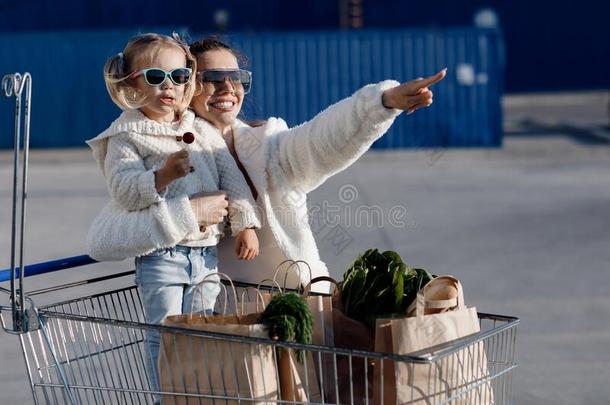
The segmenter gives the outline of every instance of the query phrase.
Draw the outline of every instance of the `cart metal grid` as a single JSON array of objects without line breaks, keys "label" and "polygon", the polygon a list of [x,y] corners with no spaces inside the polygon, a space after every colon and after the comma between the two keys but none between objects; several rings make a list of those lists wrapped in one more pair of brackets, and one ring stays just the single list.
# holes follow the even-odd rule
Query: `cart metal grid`
[{"label": "cart metal grid", "polygon": [[[387,404],[383,368],[403,364],[410,370],[436,375],[440,369],[460,370],[461,384],[442,384],[437,377],[429,379],[436,386],[428,387],[429,397],[424,401],[405,402],[421,404],[512,404],[512,381],[515,368],[515,351],[518,318],[478,313],[482,332],[406,356],[274,341],[267,339],[244,337],[179,328],[145,324],[138,288],[133,285],[105,292],[104,284],[120,277],[131,276],[133,272],[124,273],[33,291],[34,297],[69,288],[77,298],[38,307],[29,299],[35,319],[31,320],[32,330],[18,334],[35,404],[150,404],[162,394],[164,404],[223,404],[312,403]],[[264,400],[222,388],[240,385],[236,374],[222,376],[224,384],[217,384],[205,392],[195,392],[177,387],[171,390],[152,391],[145,363],[145,330],[154,329],[177,336],[192,336],[193,351],[214,350],[220,344],[248,345],[259,350],[270,347],[305,351],[304,369],[314,369],[316,373],[306,373],[304,384],[308,401],[283,401],[281,392]],[[78,257],[31,266],[39,272],[54,271],[87,263],[86,258]],[[98,283],[101,293],[78,297],[78,290]],[[11,309],[2,306],[2,324],[6,331],[11,329],[3,314]],[[252,286],[245,283],[235,283],[240,291]],[[481,367],[479,354],[484,351],[486,364]],[[322,362],[330,362],[330,367],[321,367]],[[185,359],[184,367],[190,367],[189,360]],[[235,308],[235,302],[229,302],[230,307]],[[488,389],[492,394],[483,394]]]}]

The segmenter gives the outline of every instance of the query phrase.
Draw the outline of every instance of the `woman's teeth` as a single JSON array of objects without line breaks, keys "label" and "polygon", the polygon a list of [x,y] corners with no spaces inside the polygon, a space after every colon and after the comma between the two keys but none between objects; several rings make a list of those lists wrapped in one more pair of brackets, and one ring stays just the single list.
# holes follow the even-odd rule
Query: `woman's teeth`
[{"label": "woman's teeth", "polygon": [[225,101],[227,102],[222,102],[212,103],[212,106],[217,109],[222,110],[226,110],[228,111],[232,109],[234,105],[234,103],[229,101]]}]

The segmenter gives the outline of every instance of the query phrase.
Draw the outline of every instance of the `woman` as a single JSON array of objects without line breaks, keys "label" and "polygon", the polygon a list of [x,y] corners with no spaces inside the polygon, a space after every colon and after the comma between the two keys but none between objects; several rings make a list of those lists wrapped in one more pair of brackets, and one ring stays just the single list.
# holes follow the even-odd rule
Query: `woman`
[{"label": "woman", "polygon": [[[213,139],[223,138],[244,174],[258,205],[263,225],[259,233],[261,255],[252,262],[233,260],[231,245],[226,239],[219,244],[220,270],[241,281],[255,282],[272,277],[277,265],[286,259],[306,261],[311,267],[313,277],[329,274],[326,265],[320,259],[317,247],[307,219],[306,194],[322,184],[326,179],[349,166],[368,150],[374,141],[383,135],[402,111],[406,110],[410,113],[432,104],[432,93],[428,87],[444,78],[446,69],[431,77],[400,84],[395,81],[386,81],[364,87],[351,96],[327,108],[311,120],[295,128],[289,128],[282,119],[270,118],[261,126],[250,126],[237,118],[249,86],[249,73],[239,69],[237,53],[227,45],[213,38],[207,38],[191,44],[191,51],[196,58],[200,89],[190,105],[198,117],[198,132]],[[151,249],[170,245],[199,230],[199,226],[208,226],[220,222],[227,213],[224,194],[191,197],[192,217],[173,217],[172,213],[187,203],[187,196],[160,202],[157,207],[123,214],[113,220],[99,221],[92,231],[98,237],[90,239],[89,249],[92,257],[107,260],[120,259],[130,256],[124,253],[131,245],[150,245]],[[110,246],[105,236],[108,232],[142,236],[119,246]],[[304,271],[299,274],[299,280],[289,280],[288,285],[307,284],[310,274]],[[329,286],[318,286],[317,291],[327,291]]]}]

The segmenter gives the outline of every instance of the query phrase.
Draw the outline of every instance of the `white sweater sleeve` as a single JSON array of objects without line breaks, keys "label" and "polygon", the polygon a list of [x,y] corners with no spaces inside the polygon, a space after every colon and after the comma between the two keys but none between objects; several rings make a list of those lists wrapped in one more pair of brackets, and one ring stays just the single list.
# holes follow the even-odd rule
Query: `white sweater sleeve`
[{"label": "white sweater sleeve", "polygon": [[138,210],[146,208],[154,204],[164,199],[156,192],[154,169],[148,170],[144,167],[144,162],[137,149],[128,138],[129,134],[123,133],[110,138],[108,142],[107,152],[104,163],[104,168],[109,192],[112,198],[127,210]]},{"label": "white sweater sleeve", "polygon": [[229,220],[233,236],[235,236],[244,229],[251,228],[255,228],[260,229],[261,223],[257,207],[247,182],[233,157],[229,151],[227,145],[220,135],[211,133],[206,136],[208,136],[213,149],[214,157],[218,172],[220,182],[219,189],[225,191],[229,199]]},{"label": "white sweater sleeve", "polygon": [[382,103],[382,95],[385,90],[397,86],[398,82],[389,80],[376,84],[366,85],[353,95],[329,107],[317,115],[311,120],[299,126],[276,133],[271,143],[276,147],[280,166],[291,183],[306,193],[316,188],[334,174],[348,167],[367,151],[374,141],[384,134],[401,111],[384,107]]},{"label": "white sweater sleeve", "polygon": [[169,198],[142,210],[134,211],[126,211],[114,201],[107,204],[93,221],[86,238],[86,244],[89,255],[97,260],[122,260],[126,258],[144,255],[160,248],[174,246],[186,238],[199,232],[199,226],[190,206],[189,198],[185,195],[175,198]]}]

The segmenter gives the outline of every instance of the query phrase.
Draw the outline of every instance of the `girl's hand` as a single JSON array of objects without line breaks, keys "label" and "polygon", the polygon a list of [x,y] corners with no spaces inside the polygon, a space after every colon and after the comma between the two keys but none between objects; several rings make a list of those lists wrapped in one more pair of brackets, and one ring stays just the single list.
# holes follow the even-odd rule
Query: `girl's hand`
[{"label": "girl's hand", "polygon": [[203,228],[223,222],[228,213],[228,201],[226,193],[222,191],[218,191],[216,192],[204,192],[198,193],[190,197],[190,201],[191,207],[199,225]]},{"label": "girl's hand", "polygon": [[241,260],[251,260],[258,256],[259,252],[259,242],[256,233],[254,229],[245,229],[238,234],[236,240],[235,252],[238,259]]},{"label": "girl's hand", "polygon": [[442,80],[446,75],[447,68],[445,68],[433,76],[423,79],[421,78],[404,83],[396,87],[384,91],[382,98],[382,103],[387,108],[393,108],[402,110],[406,110],[408,114],[413,112],[420,108],[430,106],[433,101],[433,94],[428,87]]},{"label": "girl's hand", "polygon": [[155,185],[158,192],[162,190],[175,180],[185,176],[194,170],[190,164],[189,154],[187,150],[184,149],[169,155],[163,167],[155,172]]}]

